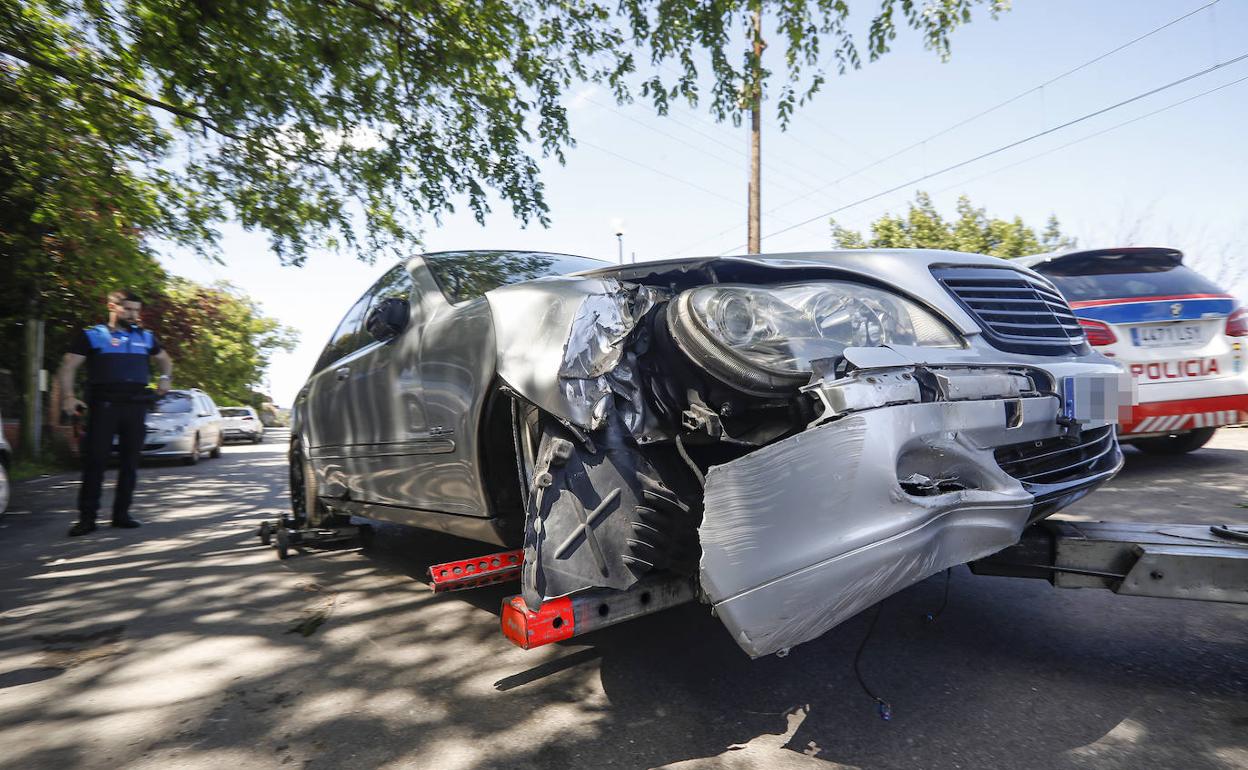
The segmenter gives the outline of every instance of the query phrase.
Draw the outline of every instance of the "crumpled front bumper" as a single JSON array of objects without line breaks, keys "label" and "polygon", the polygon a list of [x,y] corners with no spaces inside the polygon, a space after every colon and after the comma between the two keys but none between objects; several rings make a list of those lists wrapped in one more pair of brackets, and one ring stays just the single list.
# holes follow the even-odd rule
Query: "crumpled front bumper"
[{"label": "crumpled front bumper", "polygon": [[981,394],[974,399],[866,406],[713,469],[706,475],[700,578],[702,589],[739,645],[754,658],[813,639],[889,595],[946,568],[992,554],[1017,542],[1027,524],[1085,495],[1118,472],[1123,460],[1111,426],[1098,426],[1095,433],[1071,430],[1058,422],[1062,407],[1056,395],[984,399]]}]

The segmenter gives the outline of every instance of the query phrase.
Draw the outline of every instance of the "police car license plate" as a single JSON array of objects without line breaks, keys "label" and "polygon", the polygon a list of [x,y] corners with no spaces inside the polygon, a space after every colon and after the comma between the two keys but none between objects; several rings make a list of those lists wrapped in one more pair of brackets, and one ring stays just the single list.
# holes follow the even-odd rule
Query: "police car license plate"
[{"label": "police car license plate", "polygon": [[1133,345],[1140,347],[1162,347],[1175,346],[1199,342],[1202,337],[1200,323],[1176,324],[1170,323],[1157,325],[1139,326],[1131,328],[1131,337]]}]

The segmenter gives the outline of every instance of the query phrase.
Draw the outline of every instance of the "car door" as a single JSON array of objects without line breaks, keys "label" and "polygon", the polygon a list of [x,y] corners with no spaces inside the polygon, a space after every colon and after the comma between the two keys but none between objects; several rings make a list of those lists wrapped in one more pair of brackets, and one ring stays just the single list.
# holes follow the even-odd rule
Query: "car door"
[{"label": "car door", "polygon": [[495,273],[504,262],[493,256],[444,254],[437,256],[449,297],[423,257],[412,258],[401,270],[393,270],[374,287],[372,308],[378,308],[386,298],[402,298],[408,301],[409,321],[404,331],[392,340],[375,343],[365,355],[366,363],[361,369],[359,396],[381,412],[367,427],[370,443],[356,455],[370,502],[398,508],[486,517],[491,513],[480,479],[478,421],[494,368],[494,351],[491,321],[484,291],[498,282],[473,281],[472,263],[488,264]]},{"label": "car door", "polygon": [[301,415],[301,438],[305,443],[305,450],[320,483],[322,494],[332,497],[344,497],[353,489],[359,490],[360,483],[347,464],[351,447],[359,441],[359,432],[363,423],[359,401],[350,397],[352,373],[356,370],[361,351],[369,339],[363,327],[372,293],[366,291],[351,307],[338,325],[314,367],[315,371],[297,402]]},{"label": "car door", "polygon": [[210,396],[205,393],[200,395],[207,433],[211,438],[211,446],[218,449],[223,442],[224,436],[220,412]]},{"label": "car door", "polygon": [[406,302],[408,315],[407,327],[394,338],[383,340],[372,339],[360,352],[357,374],[348,387],[348,397],[364,406],[354,430],[360,439],[351,452],[350,466],[359,479],[362,498],[371,503],[401,508],[444,510],[436,505],[436,495],[428,494],[430,469],[438,464],[429,457],[450,451],[452,444],[432,430],[425,413],[420,354],[425,315],[424,294],[429,287],[418,286],[409,271],[409,263],[391,268],[370,290],[370,311],[380,308],[387,299]]}]

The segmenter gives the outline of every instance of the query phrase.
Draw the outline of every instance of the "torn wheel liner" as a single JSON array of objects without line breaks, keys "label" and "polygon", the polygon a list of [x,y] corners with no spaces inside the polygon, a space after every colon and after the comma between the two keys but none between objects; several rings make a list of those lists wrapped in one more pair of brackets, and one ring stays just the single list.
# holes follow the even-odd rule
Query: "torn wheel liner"
[{"label": "torn wheel liner", "polygon": [[663,480],[659,472],[640,452],[617,415],[611,411],[606,429],[594,433],[592,441],[582,445],[571,432],[551,420],[545,424],[536,464],[524,541],[523,598],[530,608],[540,607],[541,602],[590,588],[627,589],[648,573],[671,569],[692,573],[695,562],[696,515]]}]

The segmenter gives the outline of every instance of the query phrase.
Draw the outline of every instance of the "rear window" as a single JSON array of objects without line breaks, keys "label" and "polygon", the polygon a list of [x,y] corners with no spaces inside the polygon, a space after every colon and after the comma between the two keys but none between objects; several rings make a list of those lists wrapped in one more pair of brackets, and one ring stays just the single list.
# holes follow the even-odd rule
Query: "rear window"
[{"label": "rear window", "polygon": [[448,252],[425,255],[425,262],[443,294],[452,305],[481,297],[486,292],[502,286],[542,277],[599,269],[610,264],[603,261],[582,257],[534,252],[486,251]]},{"label": "rear window", "polygon": [[161,414],[169,414],[190,413],[192,410],[192,399],[190,394],[178,393],[170,393],[155,402],[151,411]]},{"label": "rear window", "polygon": [[1185,266],[1144,256],[1140,257],[1123,256],[1119,258],[1109,259],[1099,257],[1082,260],[1063,260],[1055,264],[1035,266],[1036,270],[1052,280],[1069,302],[1103,299],[1124,299],[1225,293],[1220,287]]},{"label": "rear window", "polygon": [[241,408],[227,408],[229,407],[219,409],[221,415],[224,417],[242,417],[249,416],[250,414],[247,409]]}]

